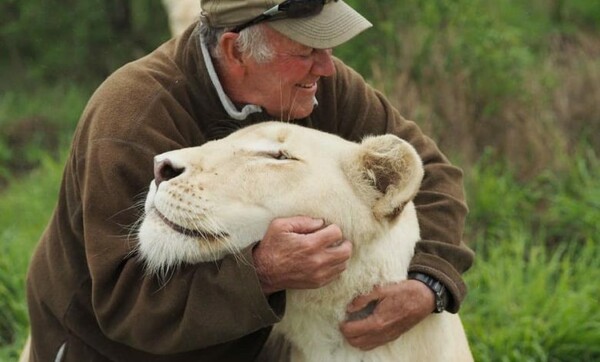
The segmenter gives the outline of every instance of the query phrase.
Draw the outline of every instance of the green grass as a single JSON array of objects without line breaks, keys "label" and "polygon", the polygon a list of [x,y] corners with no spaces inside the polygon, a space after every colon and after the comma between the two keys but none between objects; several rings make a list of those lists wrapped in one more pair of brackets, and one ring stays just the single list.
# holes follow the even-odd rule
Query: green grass
[{"label": "green grass", "polygon": [[600,282],[600,248],[597,222],[588,222],[589,217],[600,220],[600,170],[597,166],[599,159],[592,154],[585,156],[580,154],[573,163],[572,169],[562,175],[545,174],[527,183],[518,182],[507,167],[491,164],[484,158],[469,174],[467,186],[472,210],[468,234],[477,253],[476,264],[465,276],[471,291],[461,312],[477,361],[600,361]]},{"label": "green grass", "polygon": [[0,94],[0,193],[0,361],[16,360],[27,332],[28,321],[25,300],[25,275],[31,254],[48,220],[56,202],[58,187],[62,173],[62,162],[55,160],[64,158],[64,151],[68,146],[74,127],[93,88],[94,84],[57,83],[40,85],[30,90],[26,85],[14,87]]},{"label": "green grass", "polygon": [[11,184],[11,186],[0,193],[0,361],[11,361],[16,359],[27,333],[28,324],[25,301],[25,277],[28,263],[34,248],[48,220],[56,202],[62,167],[61,163],[48,158],[42,164],[40,168],[27,177]]},{"label": "green grass", "polygon": [[600,306],[598,302],[600,270],[600,248],[592,239],[583,245],[566,243],[554,251],[549,251],[542,240],[537,240],[531,233],[521,230],[513,230],[509,233],[512,238],[480,240],[479,243],[494,243],[494,247],[488,246],[488,252],[479,256],[472,272],[467,275],[466,280],[470,287],[470,293],[461,314],[477,361],[597,361],[600,357]]}]

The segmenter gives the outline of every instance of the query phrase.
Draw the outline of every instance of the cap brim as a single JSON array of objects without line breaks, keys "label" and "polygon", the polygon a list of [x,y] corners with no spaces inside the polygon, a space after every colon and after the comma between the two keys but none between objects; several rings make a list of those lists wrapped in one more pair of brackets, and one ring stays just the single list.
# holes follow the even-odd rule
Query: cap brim
[{"label": "cap brim", "polygon": [[320,49],[332,48],[342,44],[373,25],[370,22],[348,5],[341,0],[327,2],[326,4],[318,15],[304,18],[284,19],[267,22],[269,26],[291,39],[309,47]]}]

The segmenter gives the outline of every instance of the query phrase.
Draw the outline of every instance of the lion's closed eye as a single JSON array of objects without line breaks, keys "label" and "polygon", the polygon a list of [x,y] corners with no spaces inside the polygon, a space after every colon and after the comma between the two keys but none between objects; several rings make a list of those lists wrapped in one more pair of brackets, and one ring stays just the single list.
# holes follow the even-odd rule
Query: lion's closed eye
[{"label": "lion's closed eye", "polygon": [[286,151],[284,150],[275,150],[277,151],[272,151],[266,152],[261,156],[272,158],[278,160],[298,160],[298,159],[294,157]]}]

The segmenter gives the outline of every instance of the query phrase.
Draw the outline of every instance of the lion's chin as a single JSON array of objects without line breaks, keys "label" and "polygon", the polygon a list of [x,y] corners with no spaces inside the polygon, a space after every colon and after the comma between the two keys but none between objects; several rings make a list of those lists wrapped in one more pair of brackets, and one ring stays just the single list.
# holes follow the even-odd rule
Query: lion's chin
[{"label": "lion's chin", "polygon": [[156,208],[152,208],[152,212],[167,226],[174,231],[187,237],[195,239],[200,239],[204,241],[210,242],[223,240],[229,237],[228,233],[222,232],[212,232],[204,230],[196,229],[189,229],[182,226],[171,221],[158,210]]}]

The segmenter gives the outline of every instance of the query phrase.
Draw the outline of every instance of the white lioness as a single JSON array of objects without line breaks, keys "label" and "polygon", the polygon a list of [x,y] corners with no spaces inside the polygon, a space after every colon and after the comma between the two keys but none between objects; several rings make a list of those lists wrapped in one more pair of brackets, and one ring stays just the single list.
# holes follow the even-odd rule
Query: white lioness
[{"label": "white lioness", "polygon": [[288,290],[285,317],[274,328],[273,333],[282,335],[292,344],[292,361],[445,361],[471,361],[472,357],[459,316],[450,313],[433,314],[395,341],[367,352],[351,347],[339,332],[339,323],[346,318],[345,308],[357,295],[368,292],[375,286],[407,279],[407,269],[420,233],[416,212],[411,200],[418,191],[423,174],[423,167],[415,150],[406,142],[392,135],[369,137],[359,144],[315,130],[278,122],[268,122],[242,129],[223,139],[197,147],[168,152],[156,157],[161,182],[152,182],[145,206],[145,216],[139,232],[139,252],[150,272],[160,274],[180,263],[191,263],[214,260],[247,247],[263,237],[271,221],[276,218],[305,215],[323,219],[340,227],[345,238],[353,242],[353,253],[346,270],[337,280],[317,290]]}]

